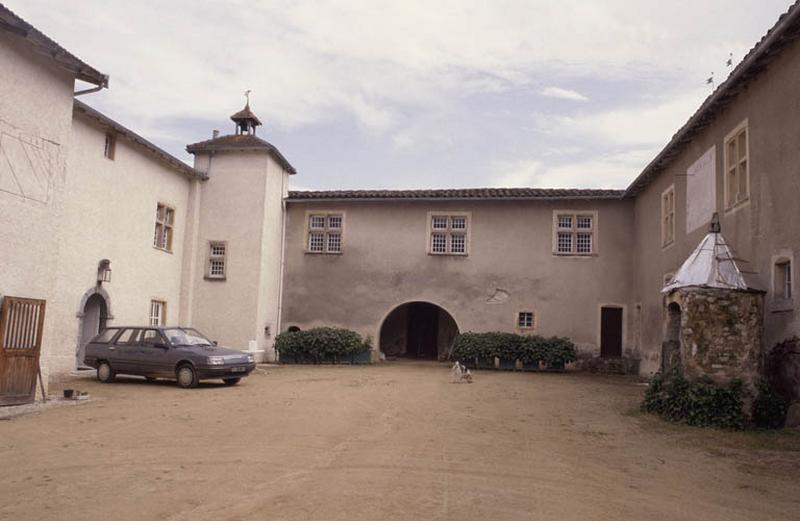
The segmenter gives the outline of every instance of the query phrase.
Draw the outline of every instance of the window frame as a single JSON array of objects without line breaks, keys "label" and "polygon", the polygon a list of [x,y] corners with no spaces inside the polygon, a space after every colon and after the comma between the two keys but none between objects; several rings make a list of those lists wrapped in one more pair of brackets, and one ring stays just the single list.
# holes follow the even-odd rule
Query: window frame
[{"label": "window frame", "polygon": [[[157,202],[157,209],[154,227],[153,248],[169,253],[173,253],[173,249],[175,229],[175,209],[172,205],[162,202]],[[169,232],[165,246],[160,246],[160,239],[159,228],[160,226],[163,234],[165,230]],[[163,221],[159,216],[161,208],[164,208],[164,216]],[[170,223],[168,217],[170,214],[173,217]]]},{"label": "window frame", "polygon": [[109,160],[114,161],[116,151],[117,137],[114,133],[109,131],[105,133],[104,144],[104,157]]},{"label": "window frame", "polygon": [[[525,309],[517,312],[515,328],[518,330],[527,331],[531,331],[535,330],[537,325],[537,321],[536,314],[534,310],[530,308]],[[524,314],[530,314],[530,325],[523,325],[522,320]]]},{"label": "window frame", "polygon": [[[661,234],[661,246],[664,250],[674,244],[676,240],[676,226],[675,219],[676,211],[675,186],[673,182],[661,193],[661,216],[660,220]],[[667,196],[670,196],[671,207],[668,207]]]},{"label": "window frame", "polygon": [[[305,231],[304,250],[305,254],[320,255],[339,255],[343,254],[344,248],[344,240],[346,215],[344,211],[338,210],[321,210],[307,210],[305,214],[305,222],[304,227]],[[312,235],[322,235],[322,250],[312,250],[310,243]],[[339,236],[339,250],[330,250],[330,236]],[[311,221],[313,217],[323,217],[324,220],[322,228],[311,227]],[[340,217],[339,228],[331,228],[330,223],[331,217]]]},{"label": "window frame", "polygon": [[[725,136],[723,142],[723,198],[724,196],[723,206],[726,212],[732,211],[750,202],[750,167],[749,140],[750,136],[748,119],[745,119],[733,128],[734,129]],[[731,202],[731,181],[730,172],[735,168],[730,163],[729,143],[736,143],[736,153],[737,157],[735,167],[736,174],[737,194],[739,194],[738,188],[742,183],[739,167],[744,161],[744,185],[745,189],[743,198],[737,195],[736,201]],[[738,146],[738,138],[743,132],[745,136],[744,142],[745,150],[745,154],[742,159]]]},{"label": "window frame", "polygon": [[[206,269],[204,278],[207,280],[218,281],[223,281],[227,280],[228,257],[229,251],[229,246],[228,241],[209,240],[207,244]],[[216,275],[212,273],[213,262],[222,260],[223,264],[223,271],[221,275]],[[224,254],[220,256],[213,253],[215,247],[220,247],[220,246],[224,248]]]},{"label": "window frame", "polygon": [[[152,298],[150,301],[150,309],[148,315],[147,329],[161,327],[166,326],[167,314],[167,302],[165,299],[157,298]],[[158,315],[154,314],[155,305],[159,305],[160,311]],[[158,318],[160,322],[156,323],[153,322],[154,318]]]},{"label": "window frame", "polygon": [[[442,210],[444,211],[429,211],[426,215],[426,254],[433,256],[458,257],[469,257],[471,248],[471,228],[472,230],[471,220],[472,212]],[[434,235],[443,235],[445,238],[445,251],[434,251],[433,244]],[[452,249],[452,236],[464,237],[464,250],[456,253]],[[445,218],[445,228],[434,228],[434,218]],[[464,218],[464,228],[459,228],[453,227],[452,223],[454,218]]]},{"label": "window frame", "polygon": [[[560,257],[583,258],[591,258],[599,255],[599,235],[598,210],[592,210],[561,209],[562,210],[553,210],[552,223],[552,255]],[[586,235],[590,236],[591,247],[589,252],[578,252],[578,237]],[[570,252],[560,251],[560,237],[569,237],[570,247]],[[587,228],[578,226],[580,217],[591,217],[591,227]],[[570,227],[561,226],[562,222],[562,218],[570,217]]]}]

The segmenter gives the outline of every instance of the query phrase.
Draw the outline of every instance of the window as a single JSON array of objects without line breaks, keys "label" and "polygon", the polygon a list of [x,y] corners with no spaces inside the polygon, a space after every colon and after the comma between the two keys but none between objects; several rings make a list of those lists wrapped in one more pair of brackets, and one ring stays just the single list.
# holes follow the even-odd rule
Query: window
[{"label": "window", "polygon": [[113,338],[120,330],[117,328],[108,328],[98,335],[92,342],[99,343],[109,343]]},{"label": "window", "polygon": [[456,214],[452,215],[444,214],[429,214],[429,233],[428,249],[430,254],[441,255],[468,255],[469,214]]},{"label": "window", "polygon": [[116,138],[114,134],[110,133],[106,133],[105,137],[104,152],[104,156],[110,160],[114,160],[115,156]]},{"label": "window", "polygon": [[137,343],[137,339],[139,334],[140,329],[125,329],[119,336],[115,344],[134,345]]},{"label": "window", "polygon": [[166,322],[166,302],[157,300],[152,300],[150,304],[150,308],[149,325],[154,326],[163,326]]},{"label": "window", "polygon": [[673,184],[662,193],[661,206],[661,231],[662,247],[665,247],[673,243],[675,239],[675,192]]},{"label": "window", "polygon": [[159,331],[154,329],[148,329],[143,332],[141,340],[141,344],[152,346],[158,344],[163,344],[164,342],[163,338]]},{"label": "window", "polygon": [[226,280],[226,275],[227,243],[219,241],[211,241],[209,244],[209,253],[208,257],[206,278],[209,279]]},{"label": "window", "polygon": [[579,255],[586,256],[596,253],[596,245],[597,217],[596,212],[578,213],[555,211],[554,216],[554,231],[553,252],[558,255]]},{"label": "window", "polygon": [[342,252],[343,214],[336,214],[320,213],[318,214],[310,214],[308,220],[307,243],[307,253],[333,254],[338,254]]},{"label": "window", "polygon": [[788,300],[792,299],[792,264],[790,260],[783,259],[778,261],[775,265],[774,286],[774,291],[776,298]]},{"label": "window", "polygon": [[725,162],[725,207],[730,209],[749,198],[749,178],[748,129],[746,120],[726,137],[724,150]]},{"label": "window", "polygon": [[533,312],[524,311],[518,313],[517,327],[521,329],[533,329],[534,325],[534,316]]},{"label": "window", "polygon": [[171,252],[172,247],[174,220],[174,210],[166,205],[161,203],[157,203],[157,210],[154,237],[154,247]]}]

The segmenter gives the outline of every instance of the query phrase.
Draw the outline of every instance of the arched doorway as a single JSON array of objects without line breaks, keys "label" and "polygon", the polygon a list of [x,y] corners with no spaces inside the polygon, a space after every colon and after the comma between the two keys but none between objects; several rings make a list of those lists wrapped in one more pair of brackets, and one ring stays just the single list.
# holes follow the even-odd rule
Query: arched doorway
[{"label": "arched doorway", "polygon": [[680,345],[681,323],[681,310],[680,305],[676,302],[671,302],[667,307],[667,313],[664,339],[662,343],[662,362],[661,367],[662,373],[667,373],[680,364]]},{"label": "arched doorway", "polygon": [[103,329],[106,327],[107,322],[111,317],[107,299],[107,295],[99,292],[94,292],[84,296],[81,309],[78,315],[80,322],[78,343],[76,353],[76,366],[79,368],[87,368],[83,363],[83,358],[86,344]]},{"label": "arched doorway", "polygon": [[383,322],[380,331],[379,348],[388,357],[404,357],[422,359],[431,359],[446,360],[450,354],[456,336],[459,332],[456,322],[448,312],[439,306],[426,302],[410,302],[401,305],[392,310]]}]

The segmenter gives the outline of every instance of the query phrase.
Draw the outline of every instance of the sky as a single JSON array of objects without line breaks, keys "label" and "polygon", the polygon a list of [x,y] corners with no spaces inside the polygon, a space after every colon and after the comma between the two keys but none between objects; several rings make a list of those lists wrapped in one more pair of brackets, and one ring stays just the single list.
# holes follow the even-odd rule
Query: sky
[{"label": "sky", "polygon": [[688,119],[713,88],[705,82],[712,72],[717,85],[729,75],[728,57],[736,64],[790,6],[790,0],[651,1],[647,0],[474,1],[470,0],[333,1],[199,0],[141,1],[93,0],[2,0],[8,7],[90,65],[111,77],[109,89],[80,98],[185,161],[192,162],[185,145],[210,138],[214,128],[225,134],[235,131],[229,116],[244,107],[244,90],[251,90],[251,107],[264,124],[257,134],[277,146],[299,172],[291,181],[293,189],[396,189],[498,187],[625,188]]}]

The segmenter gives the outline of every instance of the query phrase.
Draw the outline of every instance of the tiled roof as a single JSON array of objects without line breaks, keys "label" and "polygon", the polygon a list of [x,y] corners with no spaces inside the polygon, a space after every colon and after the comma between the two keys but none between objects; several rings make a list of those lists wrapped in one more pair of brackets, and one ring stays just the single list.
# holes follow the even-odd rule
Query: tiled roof
[{"label": "tiled roof", "polygon": [[73,108],[74,112],[81,114],[98,122],[102,126],[114,131],[115,134],[126,138],[135,144],[141,147],[169,166],[177,170],[181,173],[189,177],[204,179],[207,178],[205,174],[193,168],[149,141],[84,103],[75,98]]},{"label": "tiled roof", "polygon": [[287,171],[291,174],[296,174],[296,170],[280,152],[278,149],[268,142],[254,135],[248,134],[239,134],[235,135],[227,135],[188,145],[186,149],[189,153],[193,153],[209,151],[230,150],[264,150],[271,154],[276,161]]},{"label": "tiled roof", "polygon": [[416,190],[345,190],[323,191],[289,191],[288,200],[298,201],[321,200],[484,200],[495,200],[499,199],[514,200],[611,199],[620,199],[625,192],[621,190],[597,189],[554,189],[532,188],[476,188],[472,189],[438,189]]},{"label": "tiled roof", "polygon": [[251,110],[248,103],[243,109],[231,116],[231,120],[235,121],[241,120],[250,119],[254,121],[256,125],[262,125],[261,121],[258,118]]},{"label": "tiled roof", "polygon": [[108,75],[103,74],[74,56],[40,31],[15,14],[2,4],[0,4],[0,30],[5,30],[24,39],[31,44],[37,52],[55,61],[62,67],[74,73],[78,79],[103,87],[108,87]]},{"label": "tiled roof", "polygon": [[626,196],[636,196],[671,162],[698,133],[705,129],[720,112],[732,102],[738,94],[751,83],[758,74],[764,71],[772,60],[790,43],[800,37],[800,0],[798,0],[780,17],[776,23],[748,53],[730,74],[726,81],[720,84],[706,99],[695,113],[683,127],[679,129],[662,151],[652,160],[626,190]]}]

